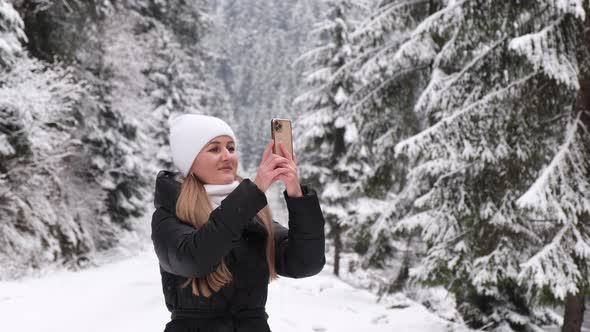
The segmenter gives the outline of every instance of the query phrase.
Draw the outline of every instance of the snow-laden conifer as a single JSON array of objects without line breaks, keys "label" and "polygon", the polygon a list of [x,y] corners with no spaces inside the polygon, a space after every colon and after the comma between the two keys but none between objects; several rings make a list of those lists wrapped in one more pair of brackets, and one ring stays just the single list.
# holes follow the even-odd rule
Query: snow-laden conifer
[{"label": "snow-laden conifer", "polygon": [[[382,200],[387,208],[359,221],[357,227],[367,243],[363,263],[364,267],[390,268],[397,265],[396,261],[410,262],[406,257],[415,245],[413,240],[396,238],[391,231],[398,219],[411,208],[411,189],[403,190],[407,175],[405,157],[395,158],[394,146],[402,139],[415,133],[420,128],[420,120],[413,111],[413,105],[427,82],[430,64],[435,55],[436,46],[429,35],[415,32],[420,22],[434,9],[428,1],[381,1],[371,5],[352,34],[355,59],[342,69],[354,72],[359,83],[342,108],[358,129],[358,138],[350,143],[346,157],[350,164],[361,163],[367,165],[358,176],[356,185],[359,191],[375,199]],[[389,282],[381,286],[383,290],[391,290],[401,284],[391,275]],[[398,273],[394,267],[389,273]]]},{"label": "snow-laden conifer", "polygon": [[7,0],[0,0],[0,68],[10,66],[15,59],[15,57],[22,53],[22,48],[21,41],[26,41],[27,39],[24,30],[24,24],[19,14]]},{"label": "snow-laden conifer", "polygon": [[353,91],[355,82],[351,72],[343,69],[352,61],[351,33],[354,28],[354,11],[358,9],[352,1],[328,1],[328,10],[323,20],[315,24],[312,34],[316,39],[315,47],[303,53],[296,61],[305,65],[304,80],[305,90],[294,101],[294,106],[302,111],[294,124],[294,135],[301,180],[311,184],[316,188],[321,188],[322,202],[326,220],[330,228],[329,236],[334,240],[335,255],[334,272],[338,275],[340,254],[343,249],[342,240],[351,220],[350,202],[354,199],[354,184],[362,175],[365,166],[361,163],[352,164],[344,157],[347,153],[347,147],[358,139],[357,129],[348,116],[340,109]]},{"label": "snow-laden conifer", "polygon": [[75,81],[71,71],[58,66],[52,66],[24,55],[13,59],[12,68],[1,69],[2,84],[0,88],[0,204],[0,263],[3,267],[0,279],[17,277],[28,273],[30,268],[36,268],[56,262],[75,263],[78,256],[94,248],[88,227],[80,227],[78,204],[83,200],[76,194],[72,194],[64,183],[64,176],[70,176],[68,162],[79,150],[81,142],[75,138],[74,131],[80,124],[76,117],[75,108],[83,93],[83,87]]},{"label": "snow-laden conifer", "polygon": [[[443,1],[442,8],[421,22],[413,34],[430,37],[435,43],[431,79],[415,105],[416,113],[428,120],[426,129],[396,145],[396,154],[409,157],[415,166],[411,173],[420,173],[433,179],[430,189],[414,201],[415,210],[399,222],[397,230],[419,229],[427,245],[427,252],[420,264],[411,270],[411,277],[424,283],[444,285],[456,295],[463,318],[472,326],[496,330],[536,329],[547,320],[542,310],[535,309],[521,286],[549,287],[555,296],[562,299],[566,291],[575,291],[587,273],[587,208],[588,194],[587,135],[574,106],[580,80],[588,75],[579,68],[583,45],[579,37],[583,27],[583,1],[548,1],[515,4],[501,1]],[[535,208],[536,214],[526,213],[524,207]],[[547,226],[547,222],[558,223],[560,227]],[[548,237],[553,239],[543,249]]]}]

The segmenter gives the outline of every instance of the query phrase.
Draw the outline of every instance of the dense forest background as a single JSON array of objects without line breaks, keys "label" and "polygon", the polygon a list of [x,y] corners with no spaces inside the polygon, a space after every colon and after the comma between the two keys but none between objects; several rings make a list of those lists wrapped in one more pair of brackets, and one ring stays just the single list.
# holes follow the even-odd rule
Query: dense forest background
[{"label": "dense forest background", "polygon": [[[167,137],[169,120],[181,113],[202,113],[223,117],[237,132],[242,175],[254,172],[267,139],[271,117],[292,118],[301,181],[317,188],[327,222],[328,252],[334,273],[354,285],[372,290],[393,306],[398,292],[420,301],[443,318],[488,331],[537,331],[545,325],[560,324],[564,331],[580,331],[590,287],[590,4],[587,0],[504,1],[496,0],[330,0],[323,1],[165,0],[0,0],[0,279],[16,279],[56,265],[78,270],[92,263],[94,254],[121,244],[121,232],[135,232],[152,212],[152,193],[157,170],[172,169]],[[565,308],[561,317],[554,308]]]}]

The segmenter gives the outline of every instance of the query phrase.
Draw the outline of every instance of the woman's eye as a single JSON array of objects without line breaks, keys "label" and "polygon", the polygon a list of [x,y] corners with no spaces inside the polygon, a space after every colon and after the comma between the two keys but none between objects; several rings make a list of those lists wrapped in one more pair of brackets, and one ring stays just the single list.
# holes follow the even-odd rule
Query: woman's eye
[{"label": "woman's eye", "polygon": [[[213,147],[215,148],[212,148],[208,151],[212,152],[216,152],[220,149],[217,147]],[[229,147],[228,149],[229,151],[233,152],[235,151],[235,147]]]}]

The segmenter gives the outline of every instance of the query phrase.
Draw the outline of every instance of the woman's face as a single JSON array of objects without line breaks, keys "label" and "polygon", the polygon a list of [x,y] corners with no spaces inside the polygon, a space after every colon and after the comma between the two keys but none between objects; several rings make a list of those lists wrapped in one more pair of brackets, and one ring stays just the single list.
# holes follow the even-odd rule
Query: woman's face
[{"label": "woman's face", "polygon": [[191,170],[200,180],[206,184],[228,184],[234,181],[237,172],[238,158],[235,148],[235,143],[231,137],[226,135],[222,135],[214,138],[207,143],[199,153],[193,163]]}]

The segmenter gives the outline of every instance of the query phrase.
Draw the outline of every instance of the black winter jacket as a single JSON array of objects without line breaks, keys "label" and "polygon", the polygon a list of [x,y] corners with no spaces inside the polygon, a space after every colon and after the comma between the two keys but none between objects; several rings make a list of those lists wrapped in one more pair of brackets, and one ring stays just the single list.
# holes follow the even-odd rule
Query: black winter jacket
[{"label": "black winter jacket", "polygon": [[[191,332],[195,331],[210,332],[261,332],[270,331],[265,310],[269,275],[265,251],[266,229],[256,214],[267,205],[266,195],[247,177],[211,212],[208,222],[199,229],[180,221],[175,215],[176,201],[180,191],[180,183],[174,179],[175,173],[161,170],[157,176],[155,195],[155,211],[152,218],[151,236],[159,263],[165,303],[171,314],[171,321],[166,324],[165,332]],[[324,220],[316,192],[307,186],[301,185],[303,197],[290,197],[283,191],[289,214],[289,230],[273,220],[276,258],[275,263],[278,274],[285,277],[300,278],[312,276],[320,272],[325,264],[325,245]],[[201,277],[215,271],[223,257],[234,279],[208,298],[193,296],[190,284],[184,289],[179,286],[190,277]]]}]

